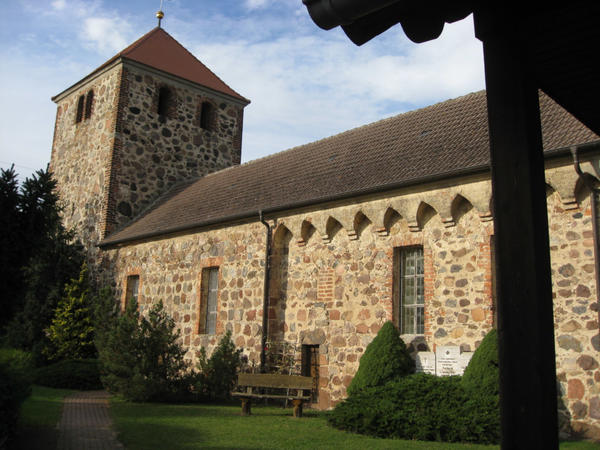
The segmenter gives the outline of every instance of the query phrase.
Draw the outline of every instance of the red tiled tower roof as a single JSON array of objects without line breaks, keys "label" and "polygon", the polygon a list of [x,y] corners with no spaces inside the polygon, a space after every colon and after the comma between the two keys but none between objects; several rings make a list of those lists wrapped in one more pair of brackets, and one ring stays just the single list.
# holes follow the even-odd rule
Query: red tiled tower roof
[{"label": "red tiled tower roof", "polygon": [[121,58],[137,62],[203,86],[238,99],[246,103],[250,102],[231,88],[176,40],[162,28],[156,27],[107,61],[90,74],[91,76]]}]

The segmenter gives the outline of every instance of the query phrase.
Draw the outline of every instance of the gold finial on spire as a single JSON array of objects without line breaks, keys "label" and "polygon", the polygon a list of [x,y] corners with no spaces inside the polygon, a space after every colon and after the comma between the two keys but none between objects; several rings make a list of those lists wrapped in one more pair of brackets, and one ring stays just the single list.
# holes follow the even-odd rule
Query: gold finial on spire
[{"label": "gold finial on spire", "polygon": [[161,27],[161,22],[164,16],[163,7],[163,1],[165,0],[161,0],[160,5],[159,11],[156,12],[156,17],[158,20],[158,27]]}]

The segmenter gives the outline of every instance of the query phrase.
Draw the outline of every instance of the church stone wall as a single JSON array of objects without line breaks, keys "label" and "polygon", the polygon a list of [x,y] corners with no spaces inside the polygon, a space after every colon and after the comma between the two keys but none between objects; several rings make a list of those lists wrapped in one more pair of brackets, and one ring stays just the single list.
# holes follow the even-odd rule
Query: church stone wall
[{"label": "church stone wall", "polygon": [[[559,406],[559,412],[563,419],[568,419],[576,431],[600,438],[600,363],[599,307],[596,282],[592,217],[589,192],[581,201],[580,206],[567,204],[568,208],[558,200],[558,193],[553,193],[549,199],[549,221],[554,304],[555,332],[555,344],[557,356],[557,375],[562,402]],[[590,425],[597,428],[590,431]]]},{"label": "church stone wall", "polygon": [[[143,66],[125,63],[123,71],[114,165],[112,174],[114,181],[112,188],[108,217],[108,231],[113,231],[128,223],[147,208],[160,195],[176,184],[240,163],[241,151],[241,132],[244,105],[196,85],[148,69]],[[167,88],[170,94],[166,114],[158,114],[159,94],[160,88]],[[206,128],[200,126],[201,104],[207,101],[212,107],[211,117]]]},{"label": "church stone wall", "polygon": [[[425,337],[404,336],[412,351],[434,351],[437,345],[455,345],[472,352],[492,325],[493,311],[490,280],[490,246],[491,223],[465,201],[454,210],[458,221],[450,227],[432,208],[427,214],[421,214],[419,229],[411,231],[408,224],[413,222],[389,211],[389,199],[382,198],[332,206],[283,215],[270,222],[275,226],[270,293],[269,341],[286,342],[298,346],[297,359],[302,345],[319,345],[320,408],[327,408],[344,398],[346,389],[358,367],[360,357],[385,321],[392,320],[394,247],[422,245],[425,253],[426,313]],[[265,235],[265,227],[257,221],[108,250],[106,257],[116,275],[118,295],[123,296],[127,274],[140,274],[140,307],[144,310],[152,303],[162,300],[182,331],[183,342],[190,350],[187,356],[194,361],[201,345],[212,349],[225,329],[231,329],[234,341],[255,364],[259,363],[261,346]],[[220,277],[217,336],[197,334],[202,268],[218,265]],[[354,228],[348,232],[337,220],[349,214],[356,215]],[[385,215],[392,217],[385,232],[375,224]],[[314,226],[325,217],[329,218],[323,235]],[[428,194],[429,201],[447,190],[431,189]],[[406,199],[425,198],[420,194],[408,193]],[[299,222],[299,233],[294,233]]]},{"label": "church stone wall", "polygon": [[[82,242],[88,243],[89,255],[89,264],[93,266],[97,256],[95,244],[103,238],[107,194],[110,175],[110,164],[112,152],[120,81],[120,68],[114,68],[80,86],[58,101],[53,145],[50,165],[50,169],[57,183],[57,189],[62,204],[65,208],[63,212],[63,222],[66,228],[75,228]],[[81,95],[87,95],[90,91],[94,92],[91,116],[76,123],[78,100]]]},{"label": "church stone wall", "polygon": [[[320,389],[317,407],[328,408],[343,399],[365,349],[385,322],[393,317],[393,283],[394,247],[423,245],[425,264],[425,336],[403,336],[411,351],[435,351],[437,346],[454,345],[465,351],[474,351],[494,323],[492,223],[488,211],[475,208],[467,198],[476,199],[476,192],[489,191],[489,181],[465,180],[461,185],[424,187],[422,192],[405,192],[279,214],[269,219],[274,228],[269,311],[269,341],[284,341],[297,346],[299,360],[301,345],[318,345]],[[256,220],[148,242],[106,251],[107,265],[116,276],[118,296],[123,296],[127,274],[141,274],[140,308],[144,311],[150,304],[162,300],[182,331],[183,342],[189,349],[187,356],[193,362],[201,346],[211,352],[225,330],[231,330],[233,339],[255,365],[259,363],[261,346],[265,235],[265,227]],[[575,429],[591,432],[599,426],[598,308],[594,269],[593,240],[589,193],[580,194],[579,203],[564,202],[558,192],[551,190],[548,199],[556,324],[555,333],[562,417],[570,420]],[[219,266],[219,291],[217,335],[198,334],[202,268]],[[443,216],[433,209],[432,204],[448,212]],[[419,204],[411,210],[400,205]]]}]

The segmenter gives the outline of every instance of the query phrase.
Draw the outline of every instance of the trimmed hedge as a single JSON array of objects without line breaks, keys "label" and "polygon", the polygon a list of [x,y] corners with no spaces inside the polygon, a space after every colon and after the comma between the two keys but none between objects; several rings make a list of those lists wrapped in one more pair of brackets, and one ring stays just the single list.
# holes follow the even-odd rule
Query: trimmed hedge
[{"label": "trimmed hedge", "polygon": [[[378,437],[490,444],[498,443],[500,438],[497,335],[493,329],[483,340],[474,354],[462,377],[438,377],[422,373],[394,379],[381,386],[368,386],[350,391],[348,399],[336,406],[329,419],[331,425],[344,430]],[[372,361],[365,359],[366,351],[358,372],[369,364],[378,364],[379,360]]]},{"label": "trimmed hedge", "polygon": [[405,344],[400,337],[398,330],[392,323],[388,321],[383,326],[373,340],[367,347],[360,360],[359,368],[347,390],[349,395],[353,395],[368,387],[385,385],[383,384],[414,372],[415,364],[408,351]]},{"label": "trimmed hedge", "polygon": [[35,381],[38,385],[54,388],[85,390],[94,390],[103,388],[100,378],[99,363],[97,359],[78,359],[74,360],[64,360],[36,370]]},{"label": "trimmed hedge", "polygon": [[5,441],[13,436],[16,429],[20,406],[23,402],[30,394],[31,390],[33,367],[33,359],[31,354],[23,351],[12,349],[0,349],[0,447],[3,447]]},{"label": "trimmed hedge", "polygon": [[498,396],[499,392],[499,371],[498,348],[498,341],[496,329],[491,329],[482,341],[470,360],[469,364],[465,370],[462,379],[463,385],[467,390],[484,395]]},{"label": "trimmed hedge", "polygon": [[340,429],[376,437],[450,442],[497,443],[499,439],[498,401],[491,396],[471,396],[462,385],[460,377],[437,377],[429,374],[419,373],[392,381],[384,386],[369,387],[351,396],[336,407],[329,417],[330,424]]}]

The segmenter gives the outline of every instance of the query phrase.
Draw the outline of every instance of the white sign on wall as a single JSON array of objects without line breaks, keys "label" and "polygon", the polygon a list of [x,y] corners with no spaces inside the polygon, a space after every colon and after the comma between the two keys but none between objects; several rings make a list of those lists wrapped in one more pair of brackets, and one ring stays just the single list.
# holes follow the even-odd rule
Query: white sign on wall
[{"label": "white sign on wall", "polygon": [[416,371],[418,373],[427,373],[435,375],[436,373],[436,358],[434,352],[418,352],[415,359]]},{"label": "white sign on wall", "polygon": [[461,375],[463,374],[470,361],[471,358],[474,352],[462,352],[459,357],[457,369],[458,374]]},{"label": "white sign on wall", "polygon": [[438,346],[436,350],[436,374],[439,376],[443,376],[458,375],[458,363],[460,355],[460,347],[456,346]]},{"label": "white sign on wall", "polygon": [[464,371],[469,363],[474,352],[461,352],[459,346],[438,346],[435,352],[417,352],[415,357],[416,373],[422,372],[440,376],[462,375]]}]

